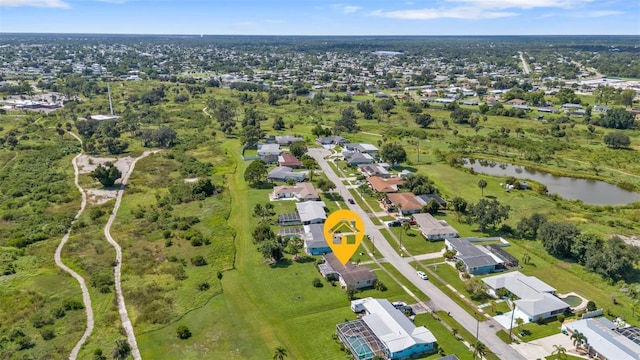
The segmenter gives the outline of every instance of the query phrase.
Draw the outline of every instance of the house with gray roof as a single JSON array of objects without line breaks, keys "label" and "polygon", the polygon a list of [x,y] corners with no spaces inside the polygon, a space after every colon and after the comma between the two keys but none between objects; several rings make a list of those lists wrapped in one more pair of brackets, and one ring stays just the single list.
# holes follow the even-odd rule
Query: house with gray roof
[{"label": "house with gray roof", "polygon": [[462,238],[446,238],[445,243],[447,249],[456,251],[456,259],[462,261],[465,267],[465,270],[470,274],[476,275],[485,274],[496,271],[500,266],[502,260],[483,247],[473,245],[468,239]]},{"label": "house with gray roof", "polygon": [[267,176],[267,179],[271,181],[286,181],[290,179],[298,182],[302,182],[306,180],[306,172],[293,172],[292,168],[284,166],[279,166],[270,171]]},{"label": "house with gray roof", "polygon": [[284,135],[286,136],[275,136],[275,141],[278,145],[283,146],[288,146],[295,142],[303,142],[304,140],[303,138],[289,135]]},{"label": "house with gray roof", "polygon": [[416,327],[414,323],[404,314],[385,299],[366,298],[359,300],[358,306],[363,308],[364,314],[360,319],[343,323],[337,325],[337,333],[340,339],[351,352],[355,359],[372,359],[377,356],[387,359],[402,359],[413,358],[437,351],[436,339],[432,332],[423,326]]},{"label": "house with gray roof", "polygon": [[304,248],[305,252],[309,255],[321,255],[331,253],[332,251],[325,238],[324,233],[324,224],[320,223],[316,224],[304,225],[304,233],[303,237],[304,243]]},{"label": "house with gray roof", "polygon": [[326,204],[322,201],[307,201],[300,203],[296,203],[296,208],[299,215],[301,221],[303,225],[318,224],[323,224],[327,217],[325,212]]},{"label": "house with gray roof", "polygon": [[359,289],[372,287],[377,279],[377,276],[373,270],[365,266],[359,266],[349,262],[342,264],[338,258],[331,252],[323,255],[324,263],[318,265],[320,272],[325,278],[338,280],[342,289],[346,289],[349,285]]},{"label": "house with gray roof", "polygon": [[345,138],[340,136],[335,136],[325,137],[321,137],[316,139],[316,142],[321,145],[342,145],[347,143],[349,141]]},{"label": "house with gray roof", "polygon": [[503,288],[518,298],[515,302],[516,310],[524,314],[527,318],[528,322],[534,322],[541,318],[544,319],[550,318],[569,310],[570,306],[565,302],[555,296],[556,289],[535,277],[531,276],[527,276],[517,271],[514,271],[481,279],[489,288],[489,294],[496,297],[496,291]]},{"label": "house with gray roof", "polygon": [[605,360],[616,360],[621,359],[640,360],[640,345],[620,333],[625,329],[618,329],[616,324],[603,316],[598,318],[589,318],[571,322],[563,323],[562,328],[562,332],[572,334],[579,331],[587,340],[581,345],[588,350],[590,358],[595,358]]},{"label": "house with gray roof", "polygon": [[413,215],[415,221],[423,235],[428,241],[442,240],[446,238],[457,238],[458,234],[457,230],[451,226],[444,220],[438,220],[428,213],[418,213]]},{"label": "house with gray roof", "polygon": [[258,144],[257,147],[257,152],[259,157],[270,156],[278,156],[281,154],[280,145],[276,144]]},{"label": "house with gray roof", "polygon": [[368,143],[349,143],[351,144],[346,144],[345,147],[347,150],[356,152],[365,153],[371,155],[375,157],[378,154],[379,150],[377,147],[372,144]]},{"label": "house with gray roof", "polygon": [[371,164],[374,162],[374,158],[370,155],[365,153],[354,152],[345,154],[346,160],[349,165],[352,165]]}]

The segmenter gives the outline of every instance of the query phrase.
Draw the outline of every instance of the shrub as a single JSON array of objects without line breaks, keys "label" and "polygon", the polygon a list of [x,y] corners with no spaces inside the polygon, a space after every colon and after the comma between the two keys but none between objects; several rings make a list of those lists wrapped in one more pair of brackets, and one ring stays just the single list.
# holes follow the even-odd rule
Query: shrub
[{"label": "shrub", "polygon": [[66,313],[63,307],[59,307],[59,308],[54,309],[52,313],[54,317],[58,319],[63,317],[67,314]]},{"label": "shrub", "polygon": [[314,278],[312,281],[312,285],[317,288],[323,287],[323,283],[322,282],[319,278]]},{"label": "shrub", "polygon": [[40,328],[46,325],[50,325],[53,324],[53,319],[49,317],[42,314],[37,314],[33,316],[32,320],[32,324],[34,328]]},{"label": "shrub", "polygon": [[542,317],[541,317],[537,319],[536,322],[539,325],[544,325],[546,322],[544,318]]},{"label": "shrub", "polygon": [[202,282],[197,285],[197,289],[200,291],[205,291],[209,289],[210,288],[210,284],[207,282]]},{"label": "shrub", "polygon": [[590,300],[587,304],[587,311],[595,311],[597,308],[596,303]]},{"label": "shrub", "polygon": [[55,338],[55,332],[51,329],[44,329],[41,331],[41,335],[44,341],[45,340],[50,340],[54,338]]},{"label": "shrub", "polygon": [[71,310],[79,310],[84,309],[84,307],[83,303],[77,300],[71,299],[66,299],[63,304],[64,310],[68,311]]},{"label": "shrub", "polygon": [[176,330],[177,334],[177,337],[180,339],[187,339],[191,337],[193,335],[192,334],[189,329],[189,328],[184,325],[180,325]]},{"label": "shrub", "polygon": [[377,290],[383,292],[387,290],[387,288],[385,284],[381,281],[379,280],[375,280],[374,283],[373,287]]},{"label": "shrub", "polygon": [[562,314],[558,314],[560,315],[557,315],[557,318],[558,322],[562,324],[564,322],[565,318],[566,317]]},{"label": "shrub", "polygon": [[200,255],[191,258],[191,261],[192,265],[197,266],[202,266],[207,265],[207,263],[204,257]]}]

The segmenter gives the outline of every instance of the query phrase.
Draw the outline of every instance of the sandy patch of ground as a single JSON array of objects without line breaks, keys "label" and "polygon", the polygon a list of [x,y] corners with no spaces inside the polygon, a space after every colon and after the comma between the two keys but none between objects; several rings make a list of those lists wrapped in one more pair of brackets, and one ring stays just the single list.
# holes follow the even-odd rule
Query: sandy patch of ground
[{"label": "sandy patch of ground", "polygon": [[[79,174],[88,174],[95,170],[99,164],[104,164],[108,162],[112,162],[120,170],[123,175],[127,173],[134,160],[135,159],[129,156],[120,158],[104,158],[91,156],[82,154],[77,160]],[[118,187],[113,189],[86,189],[88,197],[87,201],[91,204],[102,204],[112,199],[116,199]],[[121,179],[116,180],[116,184],[120,184]]]},{"label": "sandy patch of ground", "polygon": [[198,178],[187,178],[183,180],[185,181],[183,182],[190,183],[194,183],[198,181],[200,179]]},{"label": "sandy patch of ground", "polygon": [[640,237],[636,236],[624,236],[619,234],[615,234],[611,236],[617,236],[627,243],[627,244],[635,246],[640,247]]}]

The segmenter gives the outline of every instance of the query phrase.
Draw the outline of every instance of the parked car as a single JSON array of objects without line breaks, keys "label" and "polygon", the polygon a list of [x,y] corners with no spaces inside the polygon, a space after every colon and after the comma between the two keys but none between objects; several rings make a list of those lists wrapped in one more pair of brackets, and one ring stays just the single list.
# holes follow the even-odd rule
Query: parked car
[{"label": "parked car", "polygon": [[417,275],[422,279],[424,280],[428,280],[428,276],[422,271],[417,271]]},{"label": "parked car", "polygon": [[348,200],[349,204],[355,204],[355,203],[354,199],[350,198]]},{"label": "parked car", "polygon": [[409,222],[410,225],[415,225],[418,223],[414,220],[412,218]]},{"label": "parked car", "polygon": [[390,227],[397,227],[401,226],[401,223],[398,221],[396,220],[392,220],[394,221],[390,221],[386,222],[387,226]]},{"label": "parked car", "polygon": [[407,217],[397,217],[396,220],[397,221],[401,222],[399,223],[404,223],[412,221],[411,220],[411,219]]}]

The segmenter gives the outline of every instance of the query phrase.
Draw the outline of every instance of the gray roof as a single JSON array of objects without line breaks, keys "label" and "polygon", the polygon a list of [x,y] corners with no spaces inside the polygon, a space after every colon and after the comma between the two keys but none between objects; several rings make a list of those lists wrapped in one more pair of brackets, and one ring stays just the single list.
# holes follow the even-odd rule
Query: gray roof
[{"label": "gray roof", "polygon": [[437,341],[435,337],[429,330],[422,326],[417,327],[401,312],[397,309],[386,299],[370,299],[362,304],[367,314],[361,318],[373,332],[379,340],[381,340],[391,353],[396,353],[416,345],[417,344],[429,344]]},{"label": "gray roof", "polygon": [[362,163],[367,162],[372,163],[374,160],[372,156],[366,153],[362,153],[356,152],[348,156],[347,161],[348,163],[358,162]]},{"label": "gray roof", "polygon": [[468,240],[463,238],[452,238],[447,240],[457,251],[456,257],[464,262],[468,268],[475,268],[493,265],[497,265],[498,263],[495,258],[481,248],[474,245]]},{"label": "gray roof", "polygon": [[290,178],[296,180],[304,180],[306,176],[306,172],[293,172],[292,168],[284,166],[280,166],[275,168],[268,173],[268,179],[281,180],[285,180]]},{"label": "gray roof", "polygon": [[258,144],[257,149],[258,152],[270,152],[268,153],[274,152],[272,153],[280,152],[280,146],[277,144]]},{"label": "gray roof", "polygon": [[296,207],[301,220],[303,222],[311,221],[317,219],[326,219],[326,214],[324,209],[326,206],[323,201],[306,201],[308,202],[296,203]]},{"label": "gray roof", "polygon": [[[458,234],[457,230],[451,226],[443,220],[438,220],[434,218],[431,214],[425,213],[419,213],[413,215],[414,219],[421,230],[425,235],[448,235],[454,237]],[[454,236],[450,234],[456,234]]]},{"label": "gray roof", "polygon": [[535,277],[531,276],[527,276],[517,271],[484,278],[482,279],[488,286],[495,290],[505,288],[520,299],[514,302],[518,308],[527,314],[533,317],[550,312],[569,308],[568,304],[553,295],[556,289]]},{"label": "gray roof", "polygon": [[613,322],[603,317],[598,318],[592,318],[580,320],[564,324],[564,326],[572,332],[578,331],[585,335],[590,346],[601,355],[608,359],[640,359],[640,346],[624,336],[615,331],[616,326]]},{"label": "gray roof", "polygon": [[275,140],[278,144],[283,145],[287,145],[295,142],[304,141],[304,139],[303,138],[289,135],[284,135],[286,136],[275,136]]},{"label": "gray roof", "polygon": [[325,224],[312,224],[310,225],[305,225],[304,228],[305,233],[304,237],[304,241],[307,249],[318,248],[325,248],[329,246],[325,238],[323,229]]}]

